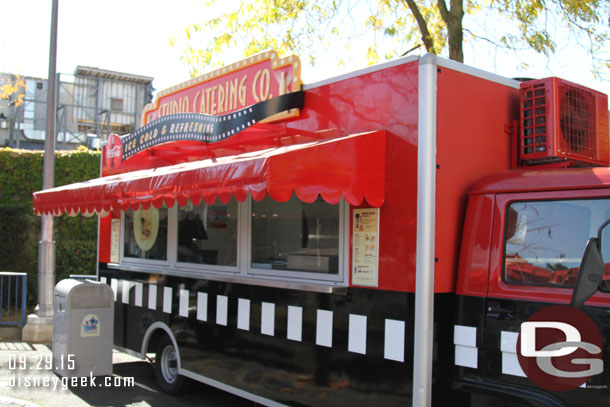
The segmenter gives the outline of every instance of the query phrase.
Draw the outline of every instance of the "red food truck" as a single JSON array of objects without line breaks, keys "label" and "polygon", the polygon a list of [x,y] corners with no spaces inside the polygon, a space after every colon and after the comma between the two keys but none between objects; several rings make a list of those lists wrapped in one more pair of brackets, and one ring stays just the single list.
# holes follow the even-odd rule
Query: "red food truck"
[{"label": "red food truck", "polygon": [[[298,57],[280,58],[268,51],[162,91],[144,113],[142,127],[126,137],[111,136],[102,151],[102,178],[34,193],[33,201],[36,214],[99,215],[99,279],[112,287],[115,297],[114,346],[153,361],[160,389],[172,393],[178,392],[186,376],[268,406],[339,406],[444,405],[502,405],[589,406],[610,405],[610,292],[599,251],[606,253],[603,225],[610,216],[610,170],[608,166],[608,96],[557,78],[519,82],[434,56],[407,57],[313,84],[302,85]],[[568,305],[574,296],[604,342],[591,339],[568,322],[530,320],[538,310],[551,309],[556,316],[571,314],[548,306]],[[546,341],[553,347],[531,350],[540,371],[529,370],[522,362],[531,337],[519,332],[522,324],[528,321],[566,334]],[[552,369],[560,382],[567,373],[567,388],[548,386],[536,378]],[[572,368],[550,363],[568,353]],[[583,374],[588,359],[592,368]]]}]

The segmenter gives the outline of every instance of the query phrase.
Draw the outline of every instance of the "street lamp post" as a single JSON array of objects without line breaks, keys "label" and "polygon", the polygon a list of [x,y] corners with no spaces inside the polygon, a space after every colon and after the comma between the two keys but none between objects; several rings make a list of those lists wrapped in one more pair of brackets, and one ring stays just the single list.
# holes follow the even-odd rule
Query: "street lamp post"
[{"label": "street lamp post", "polygon": [[[50,342],[52,338],[53,322],[53,291],[55,283],[55,244],[53,240],[53,215],[42,215],[41,240],[39,244],[38,283],[38,307],[36,313],[28,316],[28,320],[22,334],[24,340]],[[53,188],[54,184],[55,134],[56,102],[56,56],[57,44],[58,0],[53,0],[52,7],[48,80],[45,148],[43,168],[43,189]]]}]

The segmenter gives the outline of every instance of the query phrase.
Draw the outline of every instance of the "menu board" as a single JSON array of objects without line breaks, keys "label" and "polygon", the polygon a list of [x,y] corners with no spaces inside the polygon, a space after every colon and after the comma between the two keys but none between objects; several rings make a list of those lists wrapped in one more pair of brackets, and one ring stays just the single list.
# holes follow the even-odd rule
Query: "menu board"
[{"label": "menu board", "polygon": [[352,284],[362,286],[378,286],[378,270],[379,248],[379,208],[363,208],[353,210],[352,227]]},{"label": "menu board", "polygon": [[119,263],[120,259],[119,255],[120,251],[120,227],[121,223],[120,219],[111,219],[111,239],[110,262],[113,263]]}]

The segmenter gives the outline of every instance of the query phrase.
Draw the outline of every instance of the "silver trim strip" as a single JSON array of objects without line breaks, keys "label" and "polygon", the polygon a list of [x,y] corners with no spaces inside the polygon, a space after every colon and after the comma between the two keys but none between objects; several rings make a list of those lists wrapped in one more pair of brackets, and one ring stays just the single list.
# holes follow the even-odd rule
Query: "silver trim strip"
[{"label": "silver trim strip", "polygon": [[235,387],[227,385],[218,381],[195,373],[184,369],[179,369],[179,374],[189,378],[214,387],[252,401],[256,403],[270,407],[289,407],[285,405],[262,397]]},{"label": "silver trim strip", "polygon": [[[96,276],[99,281],[99,268],[100,260],[99,255],[101,228],[101,217],[97,215],[97,222],[96,245]],[[99,172],[99,177],[102,177],[103,163],[102,157],[103,155],[100,148]],[[112,222],[112,220],[109,221]],[[110,252],[109,255],[110,257]]]},{"label": "silver trim strip", "polygon": [[142,360],[146,360],[146,358],[144,357],[139,353],[130,349],[114,345],[113,348],[118,351],[122,353],[124,353]]},{"label": "silver trim strip", "polygon": [[489,72],[455,61],[431,54],[427,54],[423,56],[410,56],[399,58],[383,63],[371,66],[334,77],[309,84],[302,85],[303,90],[308,90],[327,85],[333,83],[389,68],[415,61],[419,59],[421,64],[423,59],[432,60],[436,66],[450,69],[493,82],[514,88],[519,90],[519,81]]},{"label": "silver trim strip", "polygon": [[318,285],[309,283],[293,282],[282,280],[265,279],[228,275],[209,274],[202,272],[183,272],[175,270],[169,270],[164,267],[154,268],[149,266],[145,269],[133,266],[108,264],[108,269],[112,269],[151,274],[156,273],[173,276],[222,282],[286,289],[314,292],[331,294],[346,295],[348,287],[342,286]]},{"label": "silver trim strip", "polygon": [[437,81],[437,58],[432,55],[426,55],[419,60],[418,84],[418,167],[416,268],[414,346],[413,385],[413,407],[431,406],[432,378],[433,337],[435,244],[436,135]]}]

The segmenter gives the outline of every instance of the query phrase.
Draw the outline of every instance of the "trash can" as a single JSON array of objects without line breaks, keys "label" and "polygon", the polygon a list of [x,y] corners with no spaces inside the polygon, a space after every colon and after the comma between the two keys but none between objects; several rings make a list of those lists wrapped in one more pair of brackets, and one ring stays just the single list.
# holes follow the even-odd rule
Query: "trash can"
[{"label": "trash can", "polygon": [[69,279],[65,279],[56,284],[54,292],[54,325],[52,346],[53,350],[53,370],[61,376],[75,377],[112,375],[113,326],[113,313],[114,303],[112,290],[108,285],[92,280],[80,281]]}]

